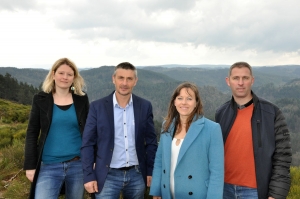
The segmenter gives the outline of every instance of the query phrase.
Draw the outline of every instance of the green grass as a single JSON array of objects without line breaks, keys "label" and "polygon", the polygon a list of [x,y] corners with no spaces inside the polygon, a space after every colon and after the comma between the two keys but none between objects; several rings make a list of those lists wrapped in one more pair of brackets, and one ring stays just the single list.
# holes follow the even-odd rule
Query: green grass
[{"label": "green grass", "polygon": [[299,199],[300,197],[300,167],[291,167],[291,177],[292,183],[290,189],[289,194],[287,198],[288,199]]}]

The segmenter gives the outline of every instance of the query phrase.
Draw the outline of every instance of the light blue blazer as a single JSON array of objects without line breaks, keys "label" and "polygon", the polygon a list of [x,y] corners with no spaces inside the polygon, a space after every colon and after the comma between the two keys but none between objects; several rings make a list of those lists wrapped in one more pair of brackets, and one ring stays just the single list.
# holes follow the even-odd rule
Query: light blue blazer
[{"label": "light blue blazer", "polygon": [[[182,199],[187,198],[194,199],[222,199],[223,195],[224,173],[224,151],[222,135],[220,125],[203,117],[200,118],[192,123],[185,137],[179,152],[177,163],[174,173],[175,199]],[[150,195],[155,196],[160,196],[164,199],[171,199],[170,187],[171,145],[174,128],[170,127],[169,132],[165,132],[161,134],[160,141],[156,154],[152,179],[150,190]]]}]

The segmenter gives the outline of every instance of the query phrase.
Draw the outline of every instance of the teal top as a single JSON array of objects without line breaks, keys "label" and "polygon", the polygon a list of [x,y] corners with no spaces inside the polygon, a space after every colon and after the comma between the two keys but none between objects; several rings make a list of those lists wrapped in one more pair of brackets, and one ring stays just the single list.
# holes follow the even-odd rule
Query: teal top
[{"label": "teal top", "polygon": [[61,110],[58,106],[54,104],[53,109],[53,113],[52,120],[48,134],[45,143],[42,156],[42,161],[44,164],[48,164],[62,162],[69,160],[77,156],[80,156],[80,149],[82,140],[77,119],[75,108],[73,103],[67,110]]}]

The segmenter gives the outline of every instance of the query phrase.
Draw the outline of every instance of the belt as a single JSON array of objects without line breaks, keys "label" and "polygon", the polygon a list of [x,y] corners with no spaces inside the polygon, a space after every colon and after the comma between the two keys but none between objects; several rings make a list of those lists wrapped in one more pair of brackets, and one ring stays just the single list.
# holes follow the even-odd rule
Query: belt
[{"label": "belt", "polygon": [[79,156],[75,156],[75,157],[69,160],[63,162],[67,163],[65,162],[70,162],[78,160],[80,160],[80,157]]},{"label": "belt", "polygon": [[126,171],[131,169],[135,167],[136,166],[128,166],[130,167],[125,167],[117,168],[115,169],[122,170],[126,170]]}]

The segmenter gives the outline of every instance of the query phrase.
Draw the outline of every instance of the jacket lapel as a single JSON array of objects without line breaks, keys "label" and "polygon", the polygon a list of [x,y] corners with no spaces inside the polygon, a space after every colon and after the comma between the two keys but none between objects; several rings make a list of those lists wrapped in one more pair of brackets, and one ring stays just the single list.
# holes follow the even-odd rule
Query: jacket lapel
[{"label": "jacket lapel", "polygon": [[163,142],[164,146],[164,149],[163,147],[164,153],[163,160],[166,166],[165,168],[169,168],[166,170],[169,171],[169,169],[171,166],[171,156],[172,140],[172,134],[170,133],[165,133],[166,138],[164,144]]},{"label": "jacket lapel", "polygon": [[204,125],[204,117],[203,117],[192,123],[185,137],[179,152],[177,163],[177,165],[178,165],[184,155],[195,139],[197,138],[201,131]]},{"label": "jacket lapel", "polygon": [[79,95],[72,94],[72,96],[76,112],[78,122],[80,119],[80,114],[82,113],[82,109],[83,109],[85,105],[86,104],[82,102],[83,97],[77,96]]},{"label": "jacket lapel", "polygon": [[[161,138],[165,138],[160,140],[163,142],[159,144],[163,144],[163,159],[165,166],[165,168],[170,168],[171,164],[171,158],[172,140],[174,132],[174,123],[172,123],[168,130],[168,132],[164,132],[161,136]],[[169,171],[169,169],[166,170]]]},{"label": "jacket lapel", "polygon": [[113,93],[106,97],[105,102],[105,106],[108,119],[110,128],[114,135],[114,117],[113,102],[113,97],[114,91]]},{"label": "jacket lapel", "polygon": [[46,93],[43,92],[39,93],[40,98],[37,102],[37,103],[42,111],[43,111],[47,114],[48,122],[50,123],[52,118],[53,108],[54,101],[52,95],[52,93]]}]

